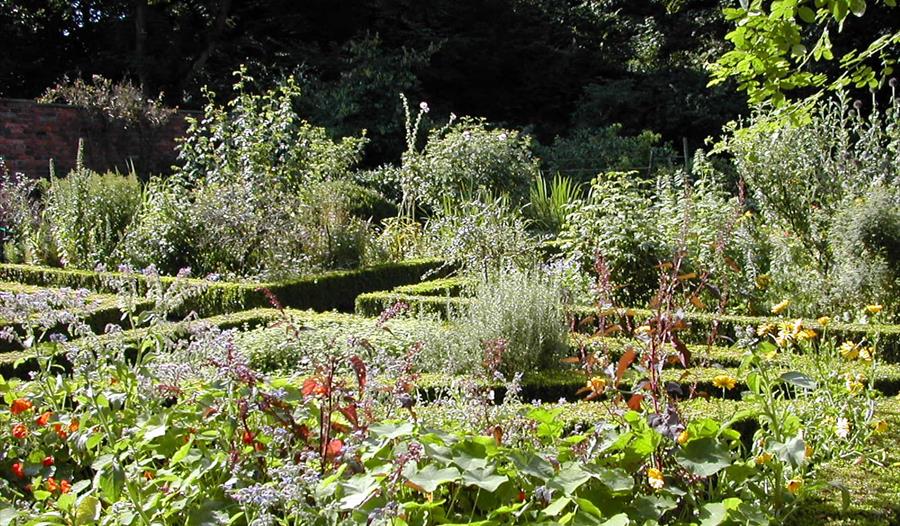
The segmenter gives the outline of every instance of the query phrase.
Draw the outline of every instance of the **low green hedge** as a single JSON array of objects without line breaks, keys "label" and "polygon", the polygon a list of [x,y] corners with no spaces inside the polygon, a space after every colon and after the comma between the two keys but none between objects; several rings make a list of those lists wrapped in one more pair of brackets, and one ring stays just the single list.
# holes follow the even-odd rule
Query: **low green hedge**
[{"label": "low green hedge", "polygon": [[461,277],[450,277],[426,281],[415,284],[399,286],[393,289],[393,292],[401,294],[420,296],[430,296],[455,297],[459,296],[462,290],[473,283],[473,280]]},{"label": "low green hedge", "polygon": [[[790,320],[780,318],[725,315],[720,316],[704,313],[688,312],[684,316],[690,327],[680,333],[684,342],[701,344],[706,343],[713,326],[713,322],[717,322],[715,344],[731,343],[737,340],[741,332],[748,327],[755,328],[768,323],[777,325]],[[382,311],[400,301],[408,304],[412,313],[420,312],[437,315],[446,318],[448,313],[456,309],[462,309],[470,300],[466,298],[419,296],[389,291],[363,294],[358,297],[356,303],[356,314],[375,317]],[[841,340],[861,341],[865,339],[871,342],[877,336],[880,340],[879,344],[883,359],[893,362],[900,362],[900,325],[871,325],[831,322],[827,327],[826,333]],[[607,314],[607,325],[619,324],[628,332],[653,315],[652,311],[645,309],[627,309],[623,308]],[[571,310],[577,323],[596,316],[595,308],[578,306]],[[822,332],[823,328],[816,320],[803,320],[804,326]],[[584,323],[582,330],[587,330],[593,325]]]},{"label": "low green hedge", "polygon": [[[261,307],[270,307],[270,302],[262,289],[270,290],[285,307],[349,311],[353,310],[355,297],[364,292],[389,289],[399,285],[419,282],[425,274],[441,271],[442,262],[434,259],[424,259],[379,265],[355,270],[334,271],[282,281],[266,283],[245,283],[213,282],[195,279],[185,280],[202,288],[201,292],[186,303],[178,314],[185,314],[193,310],[203,317]],[[60,287],[83,288],[99,292],[114,292],[108,282],[126,276],[113,272],[96,272],[12,264],[1,264],[0,269],[0,280],[9,281],[45,287]],[[145,286],[146,280],[140,276],[133,276],[141,286]],[[175,278],[163,277],[163,283],[173,283]]]},{"label": "low green hedge", "polygon": [[405,303],[408,307],[407,312],[414,315],[436,316],[447,320],[451,311],[462,309],[471,301],[467,298],[432,296],[414,295],[395,292],[373,292],[361,294],[355,298],[355,313],[362,316],[377,317],[384,311],[398,303]]},{"label": "low green hedge", "polygon": [[[687,312],[684,318],[689,324],[689,328],[681,333],[682,339],[692,343],[706,343],[715,321],[716,325],[717,344],[736,341],[744,330],[749,327],[754,329],[764,324],[773,324],[777,326],[781,323],[794,321],[789,319],[770,317],[726,315],[718,315],[705,313]],[[893,362],[900,361],[900,325],[873,325],[844,323],[833,321],[825,328],[815,320],[802,320],[804,327],[812,328],[820,334],[825,333],[840,340],[850,340],[857,342],[865,339],[871,342],[878,338],[882,359]],[[645,309],[629,309],[621,308],[608,315],[608,324],[619,324],[624,328],[633,328],[653,315],[652,311]],[[590,307],[578,307],[573,311],[577,320],[596,315],[596,310]]]}]

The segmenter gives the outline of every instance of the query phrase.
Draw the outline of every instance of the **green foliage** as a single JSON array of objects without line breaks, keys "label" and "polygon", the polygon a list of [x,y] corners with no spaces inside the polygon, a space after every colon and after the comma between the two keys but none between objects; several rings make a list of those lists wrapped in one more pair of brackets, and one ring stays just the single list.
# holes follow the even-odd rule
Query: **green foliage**
[{"label": "green foliage", "polygon": [[[828,299],[834,286],[836,254],[844,240],[832,234],[832,226],[855,199],[878,187],[891,188],[897,186],[900,162],[899,110],[896,99],[887,109],[874,108],[863,117],[864,105],[858,101],[851,110],[844,96],[818,106],[807,123],[790,123],[761,113],[750,126],[737,129],[723,144],[724,149],[732,154],[738,171],[744,179],[762,218],[760,252],[768,252],[768,273],[771,283],[767,293],[772,303],[791,297],[800,311],[811,316],[829,307]],[[872,301],[834,291],[832,299],[837,305]],[[843,251],[844,265],[853,263],[845,258],[853,253]]]},{"label": "green foliage", "polygon": [[516,203],[527,194],[527,186],[538,173],[538,163],[530,153],[530,139],[513,130],[490,128],[484,120],[464,118],[459,122],[431,132],[423,151],[407,151],[400,176],[404,194],[413,196],[414,202],[436,211],[447,201],[454,205],[475,197],[484,191],[509,196]]},{"label": "green foliage", "polygon": [[527,231],[527,224],[515,210],[510,209],[508,201],[502,198],[484,201],[478,200],[455,204],[448,198],[444,206],[443,215],[430,219],[425,228],[430,251],[450,264],[467,273],[479,273],[484,277],[511,264],[523,266],[535,259],[534,242]]},{"label": "green foliage", "polygon": [[[123,176],[117,173],[101,174],[79,167],[64,178],[51,181],[46,197],[43,219],[47,226],[51,240],[59,259],[64,266],[90,270],[100,264],[114,263],[112,256],[122,239],[123,233],[139,208],[141,200],[141,185],[134,173]],[[43,255],[44,262],[48,262],[47,255]]]},{"label": "green foliage", "polygon": [[368,151],[378,159],[383,159],[394,153],[398,132],[402,127],[402,112],[395,94],[415,92],[419,87],[419,72],[426,67],[437,46],[432,46],[420,51],[407,46],[400,49],[388,47],[379,35],[367,34],[346,42],[337,53],[337,57],[320,57],[323,62],[304,67],[298,82],[305,96],[298,103],[302,112],[328,129],[333,136],[346,137],[367,129],[370,141]]},{"label": "green foliage", "polygon": [[37,181],[25,177],[21,174],[10,174],[1,156],[0,158],[0,246],[4,260],[11,262],[20,262],[29,258],[30,251],[30,243],[39,227],[39,214],[35,200],[32,195],[37,186]]},{"label": "green foliage", "polygon": [[[183,305],[177,314],[186,316],[192,309],[204,317],[258,307],[270,307],[271,303],[263,288],[272,292],[284,306],[310,309],[352,311],[354,298],[361,293],[392,288],[396,286],[420,281],[423,275],[437,271],[442,265],[441,261],[421,259],[377,265],[360,269],[334,271],[265,283],[236,283],[195,280],[187,280],[201,290]],[[120,282],[124,276],[117,272],[100,272],[63,269],[3,263],[0,267],[0,280],[50,287],[81,289],[111,293],[119,291],[111,283]],[[127,277],[141,294],[146,289],[146,280],[140,275],[133,274]],[[164,276],[159,279],[166,285],[173,283],[177,278]]]},{"label": "green foliage", "polygon": [[300,118],[293,109],[293,100],[301,95],[296,80],[289,78],[272,89],[259,94],[249,93],[249,84],[254,80],[243,70],[237,72],[238,79],[234,86],[236,94],[225,106],[216,105],[211,92],[207,92],[207,101],[202,119],[189,119],[188,133],[179,146],[179,158],[183,164],[175,171],[189,181],[204,185],[241,184],[271,188],[285,192],[295,192],[310,183],[326,180],[345,178],[350,168],[358,161],[365,139],[348,137],[336,143],[330,139],[325,129],[314,126]]},{"label": "green foliage", "polygon": [[192,205],[188,200],[190,193],[175,176],[167,179],[152,178],[143,186],[140,206],[124,233],[122,242],[113,257],[117,261],[125,262],[139,268],[144,268],[152,265],[165,274],[173,275],[188,264],[191,247],[188,228]]},{"label": "green foliage", "polygon": [[551,233],[558,233],[562,226],[571,207],[576,205],[582,196],[582,185],[574,183],[572,179],[557,174],[550,183],[543,177],[539,177],[534,180],[529,192],[530,200],[525,212],[534,225],[543,231]]},{"label": "green foliage", "polygon": [[660,232],[656,227],[657,217],[652,207],[650,183],[637,177],[634,172],[612,172],[598,177],[593,181],[587,202],[569,215],[560,235],[564,254],[581,262],[585,268],[592,264],[596,253],[601,254],[610,269],[612,282],[618,289],[617,296],[621,303],[635,305],[647,299],[656,286],[656,265],[669,256]]},{"label": "green foliage", "polygon": [[875,185],[863,196],[848,203],[846,208],[835,216],[830,234],[833,241],[836,266],[834,273],[836,277],[835,290],[836,300],[845,307],[858,306],[859,299],[883,305],[889,314],[900,312],[900,232],[900,188],[896,184],[889,186]]},{"label": "green foliage", "polygon": [[549,173],[559,173],[570,177],[577,181],[588,182],[598,175],[606,172],[635,170],[649,173],[654,169],[672,166],[674,154],[670,148],[660,144],[662,138],[657,134],[646,130],[639,135],[632,137],[621,135],[622,125],[615,124],[601,128],[578,128],[565,137],[557,136],[550,146],[539,146],[536,151],[542,162],[542,168]]},{"label": "green foliage", "polygon": [[[530,270],[507,269],[479,282],[474,288],[472,299],[464,308],[450,315],[451,333],[428,343],[429,353],[434,353],[439,361],[435,370],[457,371],[480,371],[479,367],[492,367],[483,363],[497,358],[501,370],[510,374],[555,367],[567,347],[567,337],[562,292],[558,285],[544,275],[538,267]],[[492,353],[497,353],[496,358],[488,358]]]},{"label": "green foliage", "polygon": [[846,50],[838,59],[840,72],[830,76],[815,63],[834,61],[837,50],[832,44],[832,35],[841,31],[852,15],[869,23],[881,16],[889,18],[896,16],[896,0],[868,1],[864,0],[784,1],[743,0],[740,7],[724,9],[725,18],[736,26],[725,38],[734,46],[711,65],[712,85],[734,77],[753,104],[769,102],[779,106],[784,104],[790,91],[814,88],[840,90],[850,87],[876,89],[892,72],[897,59],[895,53],[900,43],[900,32],[894,28],[884,33],[872,32],[860,47]]}]

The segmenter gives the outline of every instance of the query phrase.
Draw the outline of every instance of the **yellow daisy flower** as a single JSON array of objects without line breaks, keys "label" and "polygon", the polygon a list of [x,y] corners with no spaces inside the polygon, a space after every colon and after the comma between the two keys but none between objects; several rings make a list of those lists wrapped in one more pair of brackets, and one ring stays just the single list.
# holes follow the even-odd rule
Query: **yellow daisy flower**
[{"label": "yellow daisy flower", "polygon": [[718,388],[731,390],[735,388],[737,380],[733,377],[729,375],[718,375],[713,378],[713,385]]},{"label": "yellow daisy flower", "polygon": [[779,303],[772,307],[771,312],[776,315],[781,313],[789,307],[790,303],[790,299],[784,299]]}]

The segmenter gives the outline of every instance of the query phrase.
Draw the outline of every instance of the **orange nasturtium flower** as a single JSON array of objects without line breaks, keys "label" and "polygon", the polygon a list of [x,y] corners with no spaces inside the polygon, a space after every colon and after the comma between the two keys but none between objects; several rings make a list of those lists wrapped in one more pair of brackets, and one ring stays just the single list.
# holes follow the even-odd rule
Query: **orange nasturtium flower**
[{"label": "orange nasturtium flower", "polygon": [[62,480],[59,484],[60,490],[62,494],[68,493],[71,489],[72,485],[71,484],[68,480]]},{"label": "orange nasturtium flower", "polygon": [[791,479],[787,484],[787,489],[790,493],[795,494],[801,489],[803,485],[803,481],[799,479]]},{"label": "orange nasturtium flower", "polygon": [[33,406],[32,402],[24,398],[20,398],[13,401],[10,407],[10,410],[13,415],[18,415],[32,408]]},{"label": "orange nasturtium flower", "polygon": [[25,474],[23,464],[19,462],[15,462],[11,467],[12,472],[17,478],[21,479],[25,479]]},{"label": "orange nasturtium flower", "polygon": [[47,412],[42,413],[39,417],[35,419],[35,424],[40,427],[46,426],[51,418],[53,413],[49,411],[45,411]]},{"label": "orange nasturtium flower", "polygon": [[12,434],[15,438],[19,439],[23,439],[28,436],[28,430],[24,424],[18,423],[13,426],[12,430]]},{"label": "orange nasturtium flower", "polygon": [[54,477],[49,477],[46,482],[47,490],[51,492],[55,492],[59,489],[59,485]]}]

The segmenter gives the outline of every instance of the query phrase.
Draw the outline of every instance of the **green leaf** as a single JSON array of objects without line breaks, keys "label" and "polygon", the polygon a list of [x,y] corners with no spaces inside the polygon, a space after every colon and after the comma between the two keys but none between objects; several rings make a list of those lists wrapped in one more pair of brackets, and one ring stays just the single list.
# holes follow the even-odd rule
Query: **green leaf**
[{"label": "green leaf", "polygon": [[720,526],[728,517],[730,510],[735,509],[741,504],[741,499],[731,498],[721,502],[713,502],[703,505],[699,513],[700,522],[699,526]]},{"label": "green leaf", "polygon": [[156,438],[164,436],[168,428],[167,424],[161,424],[150,427],[145,431],[143,437],[145,441],[150,442]]},{"label": "green leaf", "polygon": [[620,514],[615,515],[602,524],[601,526],[628,526],[630,523],[630,521],[627,514],[623,513],[618,513]]},{"label": "green leaf", "polygon": [[379,483],[373,476],[367,473],[367,474],[355,476],[351,478],[346,482],[342,484],[344,491],[344,495],[339,504],[342,510],[351,510],[357,508],[367,501],[373,492],[379,488]]},{"label": "green leaf", "polygon": [[580,468],[576,462],[570,462],[562,466],[560,470],[549,482],[548,486],[560,489],[567,495],[573,495],[578,488],[586,482],[591,479],[591,474]]},{"label": "green leaf", "polygon": [[75,516],[75,526],[84,526],[97,523],[100,515],[101,507],[100,500],[91,495],[86,495],[81,500],[77,508]]},{"label": "green leaf", "polygon": [[434,466],[429,464],[425,468],[407,476],[408,481],[421,488],[427,493],[433,493],[440,485],[460,479],[460,472],[457,468],[451,467],[439,469]]},{"label": "green leaf", "polygon": [[805,374],[795,371],[791,371],[782,374],[780,377],[782,381],[793,386],[806,390],[815,390],[817,387],[817,382]]},{"label": "green leaf", "polygon": [[615,493],[632,491],[634,484],[634,480],[624,469],[618,468],[608,468],[597,466],[585,466],[594,477],[611,491]]},{"label": "green leaf", "polygon": [[508,481],[508,477],[504,475],[497,475],[494,471],[494,467],[487,467],[485,468],[475,469],[464,471],[462,477],[463,483],[470,486],[476,486],[488,492],[493,493],[504,483]]},{"label": "green leaf", "polygon": [[728,448],[711,437],[691,441],[676,453],[676,459],[680,465],[699,476],[708,477],[731,465],[732,457]]},{"label": "green leaf", "polygon": [[571,497],[564,496],[558,499],[557,499],[544,509],[541,513],[547,516],[556,516],[560,514],[572,501]]},{"label": "green leaf", "polygon": [[413,423],[408,422],[399,424],[385,423],[373,425],[369,427],[369,431],[376,436],[383,439],[393,439],[411,435],[414,429]]},{"label": "green leaf", "polygon": [[175,465],[181,462],[189,453],[194,442],[194,436],[195,435],[191,434],[189,440],[184,444],[175,452],[170,460],[170,465]]},{"label": "green leaf", "polygon": [[850,0],[850,10],[854,15],[858,17],[862,17],[865,13],[866,9],[866,4],[865,0]]},{"label": "green leaf", "polygon": [[550,462],[536,454],[525,452],[515,451],[510,458],[521,473],[537,478],[543,482],[549,480],[554,474],[554,470]]},{"label": "green leaf", "polygon": [[798,10],[798,14],[803,21],[809,24],[814,23],[816,16],[814,11],[810,8],[806,6],[801,6]]}]

